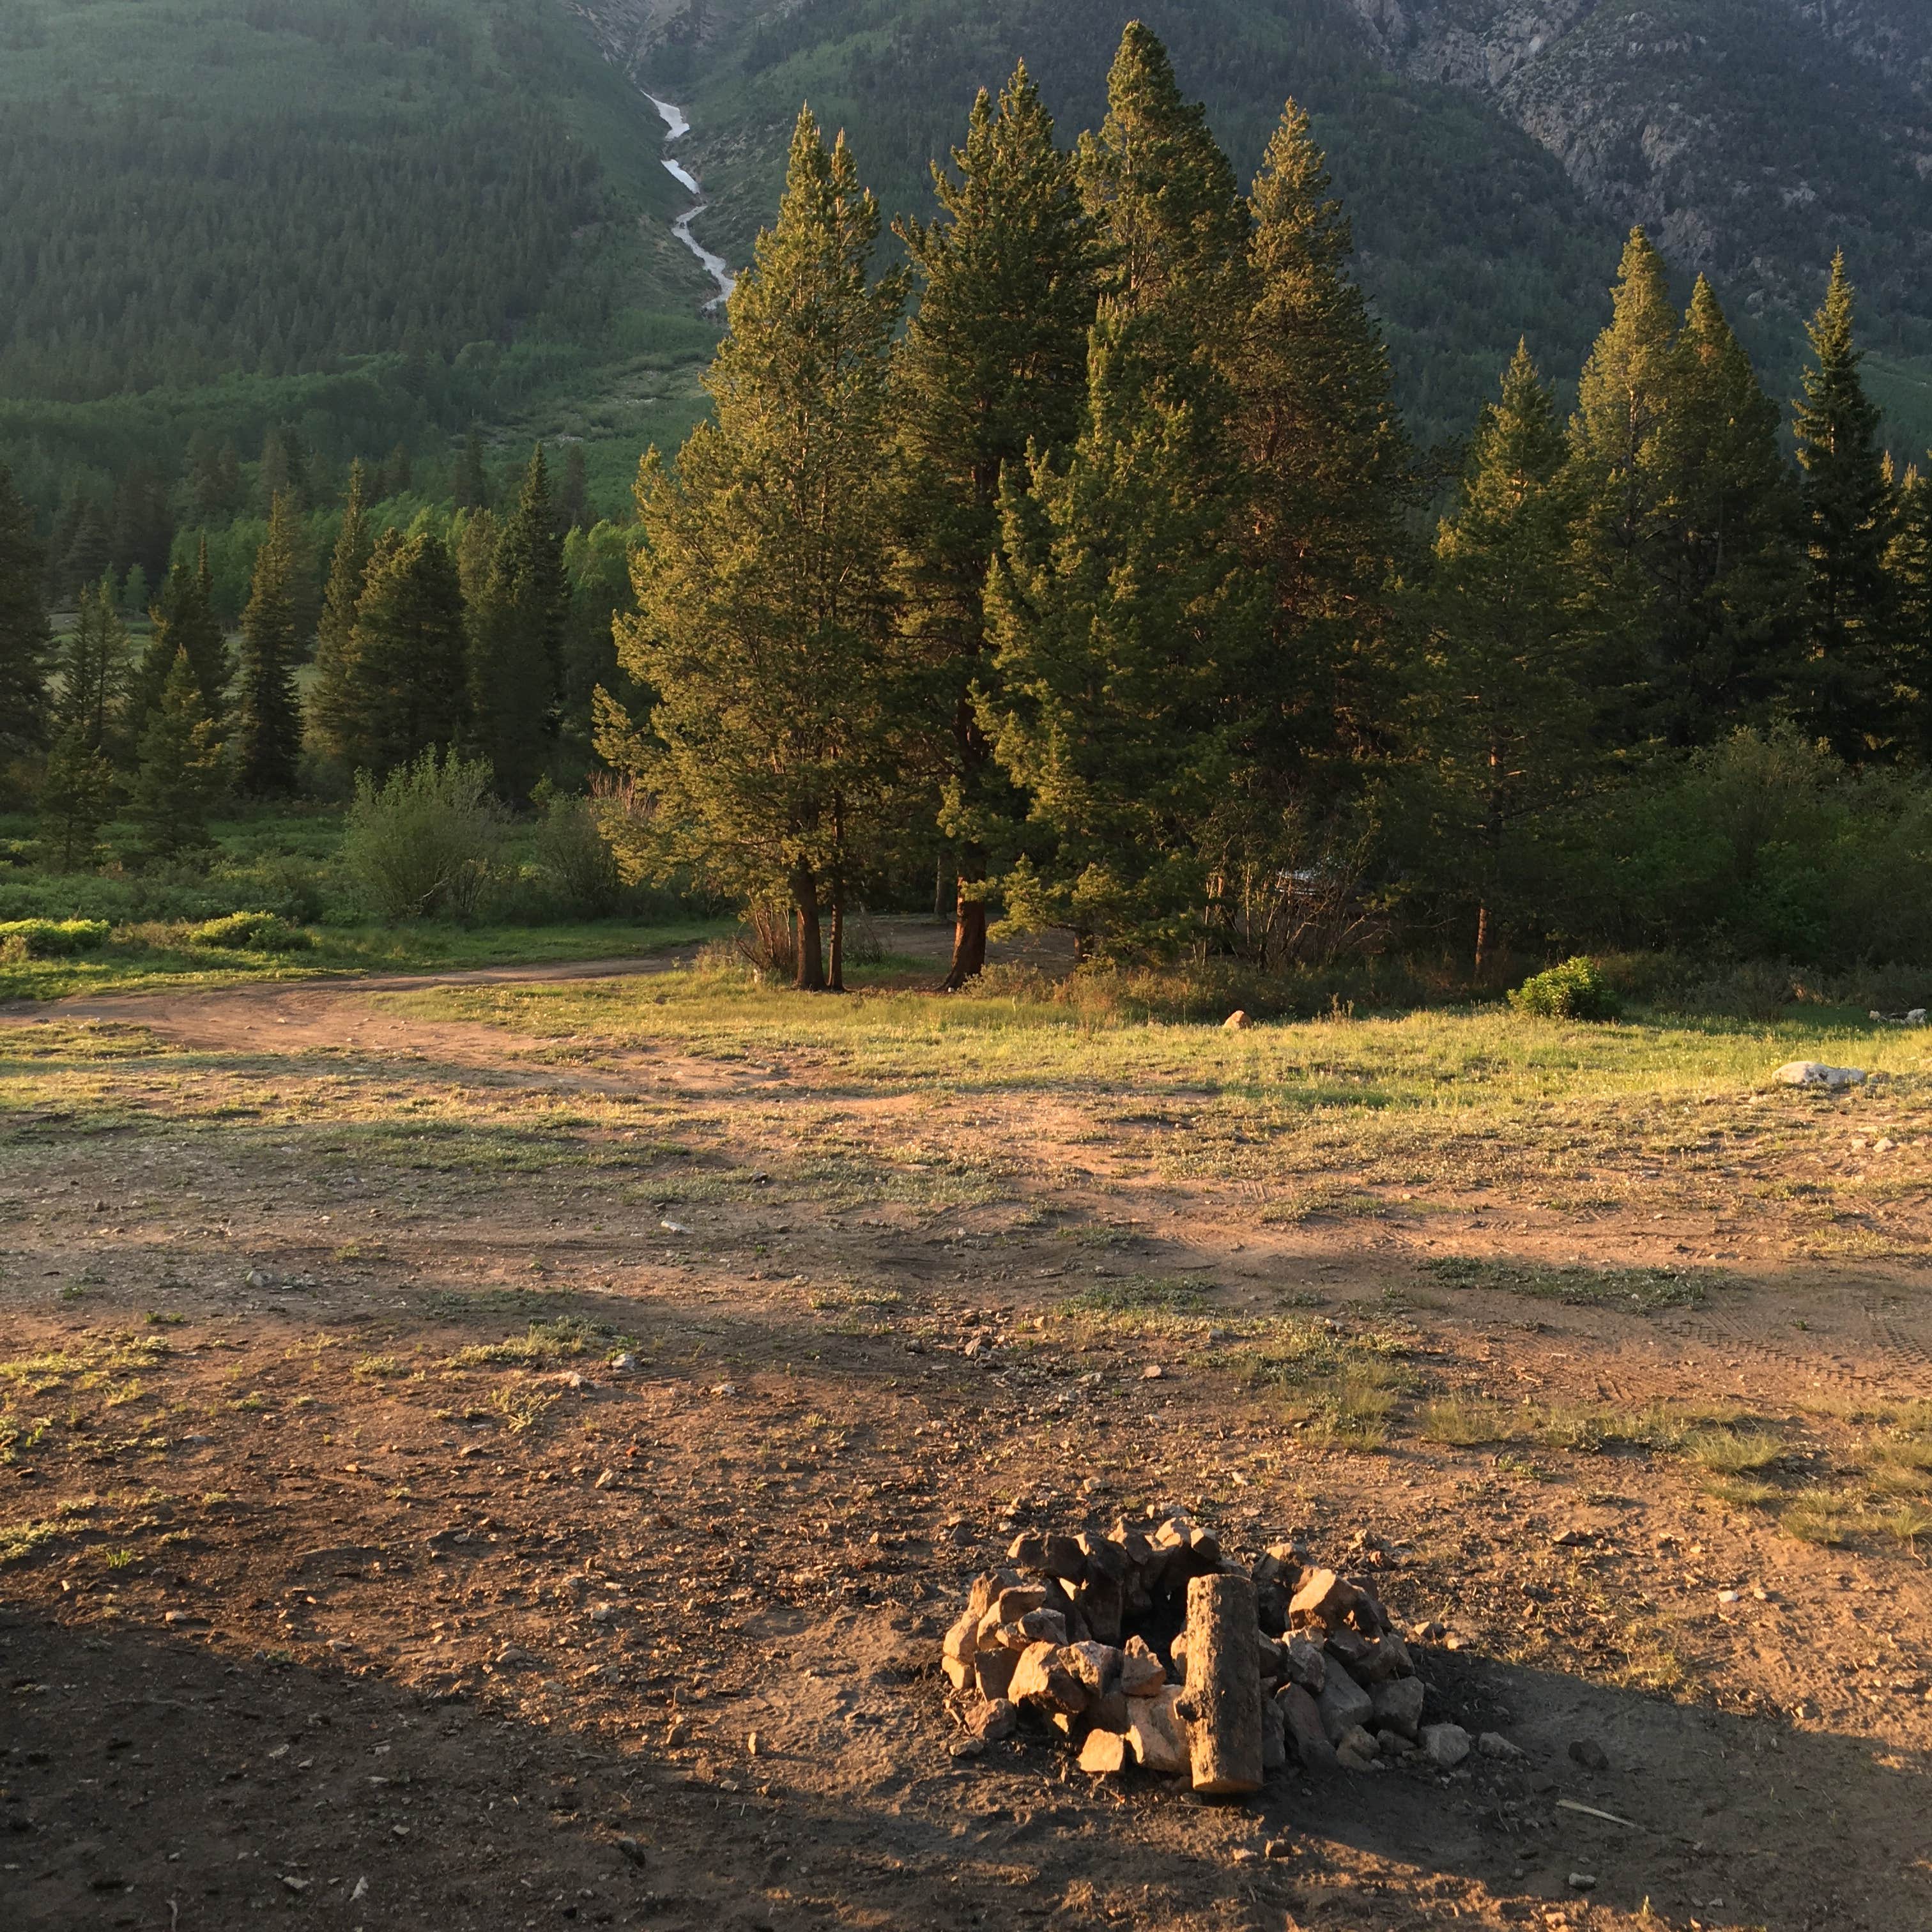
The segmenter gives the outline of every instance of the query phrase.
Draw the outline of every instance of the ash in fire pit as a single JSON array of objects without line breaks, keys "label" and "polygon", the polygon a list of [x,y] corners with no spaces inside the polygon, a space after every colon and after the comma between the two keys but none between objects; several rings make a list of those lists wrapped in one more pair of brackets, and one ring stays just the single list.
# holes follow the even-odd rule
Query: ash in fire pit
[{"label": "ash in fire pit", "polygon": [[982,1576],[944,1641],[944,1665],[974,1736],[989,1742],[1012,1735],[1024,1718],[1050,1726],[1078,1748],[1082,1769],[1118,1772],[1130,1763],[1189,1777],[1196,1791],[1211,1794],[1250,1793],[1294,1757],[1306,1768],[1370,1770],[1390,1760],[1420,1756],[1446,1768],[1468,1754],[1468,1735],[1454,1724],[1422,1724],[1429,1692],[1370,1584],[1316,1565],[1298,1546],[1276,1545],[1249,1567],[1225,1557],[1216,1536],[1176,1514],[1148,1532],[1120,1519],[1106,1534],[1021,1535],[1008,1552],[1010,1567]]}]

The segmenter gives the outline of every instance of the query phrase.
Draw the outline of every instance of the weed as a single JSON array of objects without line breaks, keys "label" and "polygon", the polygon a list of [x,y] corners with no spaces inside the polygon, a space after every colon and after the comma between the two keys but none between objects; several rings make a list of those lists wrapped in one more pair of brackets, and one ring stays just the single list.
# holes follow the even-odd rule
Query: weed
[{"label": "weed", "polygon": [[62,1524],[55,1520],[44,1519],[22,1523],[0,1526],[0,1564],[24,1560],[66,1532]]},{"label": "weed", "polygon": [[531,1432],[561,1399],[556,1393],[527,1385],[499,1389],[490,1397],[490,1408],[501,1418],[512,1435]]},{"label": "weed", "polygon": [[1474,1447],[1513,1441],[1522,1433],[1524,1425],[1520,1415],[1498,1402],[1457,1395],[1439,1399],[1426,1405],[1421,1414],[1420,1432],[1425,1439],[1451,1447]]},{"label": "weed", "polygon": [[1828,1546],[1842,1546],[1849,1540],[1859,1515],[1856,1500],[1842,1493],[1815,1487],[1803,1491],[1784,1509],[1780,1516],[1780,1527],[1793,1538]]},{"label": "weed", "polygon": [[373,1354],[360,1358],[352,1366],[350,1372],[357,1378],[367,1380],[389,1380],[406,1377],[411,1372],[410,1365],[404,1358],[392,1354]]},{"label": "weed", "polygon": [[532,1322],[524,1336],[507,1337],[500,1342],[466,1347],[450,1358],[448,1366],[455,1368],[496,1366],[532,1370],[555,1367],[565,1360],[583,1355],[596,1330],[580,1318],[561,1316],[547,1322]]},{"label": "weed", "polygon": [[1778,1436],[1763,1430],[1738,1432],[1718,1430],[1700,1432],[1688,1438],[1683,1446],[1684,1455],[1699,1467],[1716,1475],[1738,1476],[1752,1474],[1775,1466],[1784,1454],[1784,1444]]}]

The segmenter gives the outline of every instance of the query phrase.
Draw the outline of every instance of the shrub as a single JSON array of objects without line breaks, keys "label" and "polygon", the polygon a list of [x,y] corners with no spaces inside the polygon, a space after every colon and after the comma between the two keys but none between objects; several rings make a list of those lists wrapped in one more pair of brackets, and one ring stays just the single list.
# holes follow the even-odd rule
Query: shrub
[{"label": "shrub", "polygon": [[793,908],[777,901],[755,900],[745,908],[735,943],[740,955],[760,976],[787,982],[796,978],[799,958],[799,942]]},{"label": "shrub", "polygon": [[238,911],[191,928],[185,936],[190,944],[219,949],[284,952],[307,950],[313,943],[310,935],[270,910]]},{"label": "shrub", "polygon": [[590,919],[608,917],[617,909],[623,891],[616,859],[604,836],[592,801],[578,796],[554,794],[544,798],[536,839],[536,864],[540,874],[568,916]]},{"label": "shrub", "polygon": [[503,843],[502,817],[489,795],[492,776],[487,761],[466,761],[453,753],[440,758],[433,748],[414,762],[392,771],[380,787],[368,772],[358,774],[342,845],[343,866],[373,910],[388,922],[440,915],[464,920],[474,915]]},{"label": "shrub", "polygon": [[1510,1004],[1519,1013],[1545,1018],[1592,1021],[1608,1020],[1616,1016],[1618,1004],[1608,982],[1594,962],[1580,955],[1532,976],[1508,995]]},{"label": "shrub", "polygon": [[100,949],[107,944],[110,928],[106,921],[75,919],[28,918],[0,923],[0,943],[14,958],[47,958]]}]

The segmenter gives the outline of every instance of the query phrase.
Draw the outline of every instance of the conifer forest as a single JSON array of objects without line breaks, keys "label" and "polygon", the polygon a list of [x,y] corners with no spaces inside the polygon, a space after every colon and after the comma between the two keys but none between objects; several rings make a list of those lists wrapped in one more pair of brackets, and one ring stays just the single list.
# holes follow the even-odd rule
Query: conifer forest
[{"label": "conifer forest", "polygon": [[1922,0],[0,0],[0,1932],[1915,1932],[1932,1910],[1932,9]]},{"label": "conifer forest", "polygon": [[[938,902],[957,914],[952,986],[979,972],[988,931],[1066,933],[1082,962],[1346,977],[1408,958],[1479,986],[1543,958],[1595,950],[1844,968],[1928,957],[1932,482],[1892,439],[1866,381],[1860,297],[1841,253],[1820,280],[1790,403],[1770,392],[1711,280],[1675,272],[1640,226],[1624,242],[1604,322],[1578,368],[1552,364],[1525,335],[1472,421],[1424,447],[1405,424],[1399,369],[1357,272],[1352,225],[1310,118],[1293,99],[1244,182],[1153,32],[1134,22],[1122,37],[1096,127],[1061,130],[1024,64],[974,103],[926,210],[886,222],[849,140],[799,112],[777,210],[739,278],[686,436],[644,450],[632,489],[591,478],[581,438],[525,448],[469,430],[341,458],[342,424],[273,419],[249,452],[208,428],[37,502],[22,479],[54,474],[44,436],[0,484],[0,658],[13,802],[33,815],[14,873],[194,870],[219,814],[296,801],[336,810],[439,773],[513,815],[564,799],[632,891],[782,923],[800,986],[840,985],[845,916]],[[250,190],[324,225],[286,235],[290,267],[220,306],[193,191],[163,220],[66,194],[65,232],[138,219],[140,236],[86,255],[155,298],[133,306],[16,262],[6,383],[71,401],[220,371],[236,339],[281,380],[363,341],[380,308],[412,346],[412,390],[462,406],[462,374],[433,352],[499,302],[540,314],[566,232],[599,194],[595,156],[546,135],[538,106],[482,135],[443,125],[421,155],[370,148]],[[154,191],[238,164],[170,124],[122,127]],[[26,194],[98,125],[8,125]],[[422,239],[352,176],[364,164],[439,236],[457,274],[419,274]],[[50,328],[57,291],[92,321]],[[225,230],[238,262],[271,244]]]}]

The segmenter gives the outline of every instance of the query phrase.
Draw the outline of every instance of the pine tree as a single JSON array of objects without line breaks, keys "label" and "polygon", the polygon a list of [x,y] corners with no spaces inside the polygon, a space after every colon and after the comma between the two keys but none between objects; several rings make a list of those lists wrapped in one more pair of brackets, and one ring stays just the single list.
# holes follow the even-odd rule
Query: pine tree
[{"label": "pine tree", "polygon": [[223,776],[221,750],[218,722],[208,714],[204,696],[187,650],[178,649],[159,703],[147,719],[139,739],[136,772],[128,814],[140,829],[144,850],[152,856],[168,857],[210,842],[206,826],[208,814],[220,790]]},{"label": "pine tree", "polygon": [[256,552],[249,602],[242,621],[234,736],[236,786],[246,796],[284,796],[292,791],[301,743],[301,721],[295,676],[300,653],[296,580],[299,564],[300,536],[295,499],[286,492],[275,498],[266,538]]},{"label": "pine tree", "polygon": [[10,470],[0,464],[0,749],[21,751],[44,742],[46,718],[46,669],[52,644],[45,604],[46,554],[36,538],[33,512],[16,490]]},{"label": "pine tree", "polygon": [[480,432],[473,427],[467,435],[456,467],[452,488],[453,497],[458,508],[476,510],[489,508],[490,492],[484,452]]},{"label": "pine tree", "polygon": [[1659,647],[1654,727],[1680,746],[1709,742],[1768,704],[1787,650],[1788,614],[1796,601],[1796,499],[1788,464],[1780,446],[1778,409],[1763,390],[1710,284],[1700,275],[1676,348],[1670,412],[1660,438],[1658,471],[1662,487],[1659,538],[1652,557]]},{"label": "pine tree", "polygon": [[[1116,319],[1138,318],[1144,326],[1132,338],[1132,354],[1148,359],[1148,377],[1191,392],[1198,403],[1203,381],[1232,338],[1243,303],[1248,214],[1238,195],[1232,168],[1209,131],[1204,108],[1182,98],[1166,48],[1150,30],[1137,21],[1127,26],[1108,76],[1108,111],[1100,132],[1082,136],[1076,163],[1083,196],[1102,236],[1106,262],[1102,294]],[[1211,414],[1197,426],[1205,434],[1215,429]]]},{"label": "pine tree", "polygon": [[1879,436],[1880,412],[1866,394],[1860,372],[1864,353],[1856,345],[1853,292],[1841,253],[1834,260],[1826,298],[1808,329],[1813,356],[1795,418],[1808,579],[1803,617],[1798,699],[1810,728],[1849,763],[1858,764],[1889,743],[1898,728],[1890,583],[1884,566],[1893,523],[1893,492]]},{"label": "pine tree", "polygon": [[332,559],[316,635],[316,674],[308,698],[311,735],[324,756],[340,762],[350,762],[349,740],[354,729],[350,707],[355,671],[352,653],[358,609],[374,545],[367,512],[368,473],[359,460],[351,466],[343,519]]},{"label": "pine tree", "polygon": [[899,226],[916,272],[920,298],[895,358],[892,398],[901,489],[895,572],[907,644],[932,670],[930,714],[944,790],[940,825],[958,852],[954,952],[945,985],[959,987],[984,967],[989,851],[1011,846],[1024,803],[995,766],[973,698],[994,684],[982,608],[988,566],[998,540],[1000,476],[1034,448],[1056,456],[1071,442],[1080,421],[1085,346],[1096,300],[1094,248],[1070,164],[1054,146],[1052,123],[1022,64],[994,105],[982,90],[971,112],[965,146],[952,154],[953,172],[932,171],[940,218]]},{"label": "pine tree", "polygon": [[339,755],[350,770],[370,772],[379,779],[434,746],[448,749],[462,740],[466,728],[468,649],[463,600],[455,565],[445,544],[431,531],[409,536],[385,532],[369,560],[345,661]]},{"label": "pine tree", "polygon": [[567,536],[573,530],[590,530],[597,520],[590,504],[586,460],[582,444],[574,441],[567,448],[556,504],[556,520],[560,536]]},{"label": "pine tree", "polygon": [[1388,352],[1350,271],[1353,235],[1305,112],[1290,100],[1253,186],[1250,278],[1255,297],[1231,371],[1240,403],[1237,434],[1252,488],[1249,553],[1273,586],[1270,648],[1258,700],[1255,760],[1270,789],[1307,778],[1308,763],[1354,756],[1376,744],[1388,711],[1388,589],[1409,495],[1407,442],[1394,406]]},{"label": "pine tree", "polygon": [[115,763],[123,751],[130,640],[118,610],[110,578],[98,585],[81,588],[74,626],[62,641],[56,722],[62,732],[77,731],[87,750]]},{"label": "pine tree", "polygon": [[1002,544],[988,578],[986,613],[1000,682],[981,710],[1000,764],[1027,794],[1040,850],[1006,878],[1009,912],[1023,928],[1067,927],[1082,956],[1171,951],[1196,929],[1205,877],[1201,835],[1233,769],[1239,698],[1266,624],[1265,582],[1234,555],[1234,490],[1203,487],[1196,413],[1185,402],[1156,402],[1120,369],[1118,351],[1103,324],[1090,346],[1088,418],[1062,471],[1041,458],[1002,493]]},{"label": "pine tree", "polygon": [[1932,763],[1932,482],[1924,472],[1909,469],[1898,495],[1894,532],[1888,556],[1890,595],[1904,714],[1908,722],[1909,740],[1922,764]]},{"label": "pine tree", "polygon": [[1109,112],[1100,135],[1083,141],[1078,160],[1083,188],[1106,251],[1107,277],[1088,351],[1086,405],[1080,431],[1064,464],[1038,452],[1023,476],[1009,471],[1001,500],[1001,536],[985,597],[998,683],[981,706],[981,721],[1008,776],[1028,794],[1036,850],[1004,882],[1010,914],[1022,925],[1069,926],[1082,952],[1170,950],[1198,927],[1204,878],[1201,835],[1231,770],[1240,693],[1252,678],[1264,622],[1264,584],[1238,551],[1245,491],[1232,431],[1234,398],[1218,363],[1243,298],[1246,216],[1199,109],[1182,102],[1161,44],[1138,23],[1128,28],[1109,79]]},{"label": "pine tree", "polygon": [[1572,555],[1579,511],[1593,508],[1566,455],[1552,396],[1521,346],[1504,379],[1500,401],[1486,412],[1472,449],[1457,511],[1440,526],[1426,606],[1431,640],[1420,678],[1418,738],[1438,790],[1440,871],[1460,881],[1474,904],[1476,970],[1486,971],[1501,946],[1502,922],[1511,904],[1510,850],[1514,835],[1540,814],[1578,796],[1593,772],[1594,710],[1584,670],[1589,633]]},{"label": "pine tree", "polygon": [[38,806],[48,860],[59,870],[72,871],[92,866],[98,857],[100,829],[112,816],[116,788],[114,772],[106,757],[89,742],[86,723],[77,720],[62,724],[51,749]]},{"label": "pine tree", "polygon": [[658,695],[649,720],[653,743],[606,696],[600,704],[599,748],[650,801],[653,836],[641,859],[662,868],[682,863],[749,900],[789,898],[796,914],[800,987],[827,984],[819,908],[829,898],[834,916],[830,983],[841,982],[842,910],[868,853],[890,836],[902,764],[897,655],[887,588],[887,353],[904,298],[902,275],[868,280],[880,218],[842,136],[828,150],[808,110],[796,122],[776,226],[762,235],[730,308],[730,331],[705,379],[715,414],[685,442],[674,478],[651,452],[640,472],[638,496],[644,537],[633,568],[639,614],[620,626],[619,655],[626,672]]},{"label": "pine tree", "polygon": [[128,708],[130,737],[136,745],[160,701],[178,654],[185,652],[201,694],[202,712],[219,728],[225,715],[227,686],[234,673],[220,624],[212,608],[213,587],[205,537],[200,543],[198,565],[192,569],[182,562],[173,565],[149,614],[153,627],[130,686]]},{"label": "pine tree", "polygon": [[563,640],[569,610],[569,586],[562,566],[562,541],[556,529],[544,454],[539,446],[527,467],[517,507],[502,522],[486,584],[471,610],[469,696],[470,741],[475,753],[490,762],[500,796],[518,803],[526,800],[548,767],[556,742],[563,674]]}]

